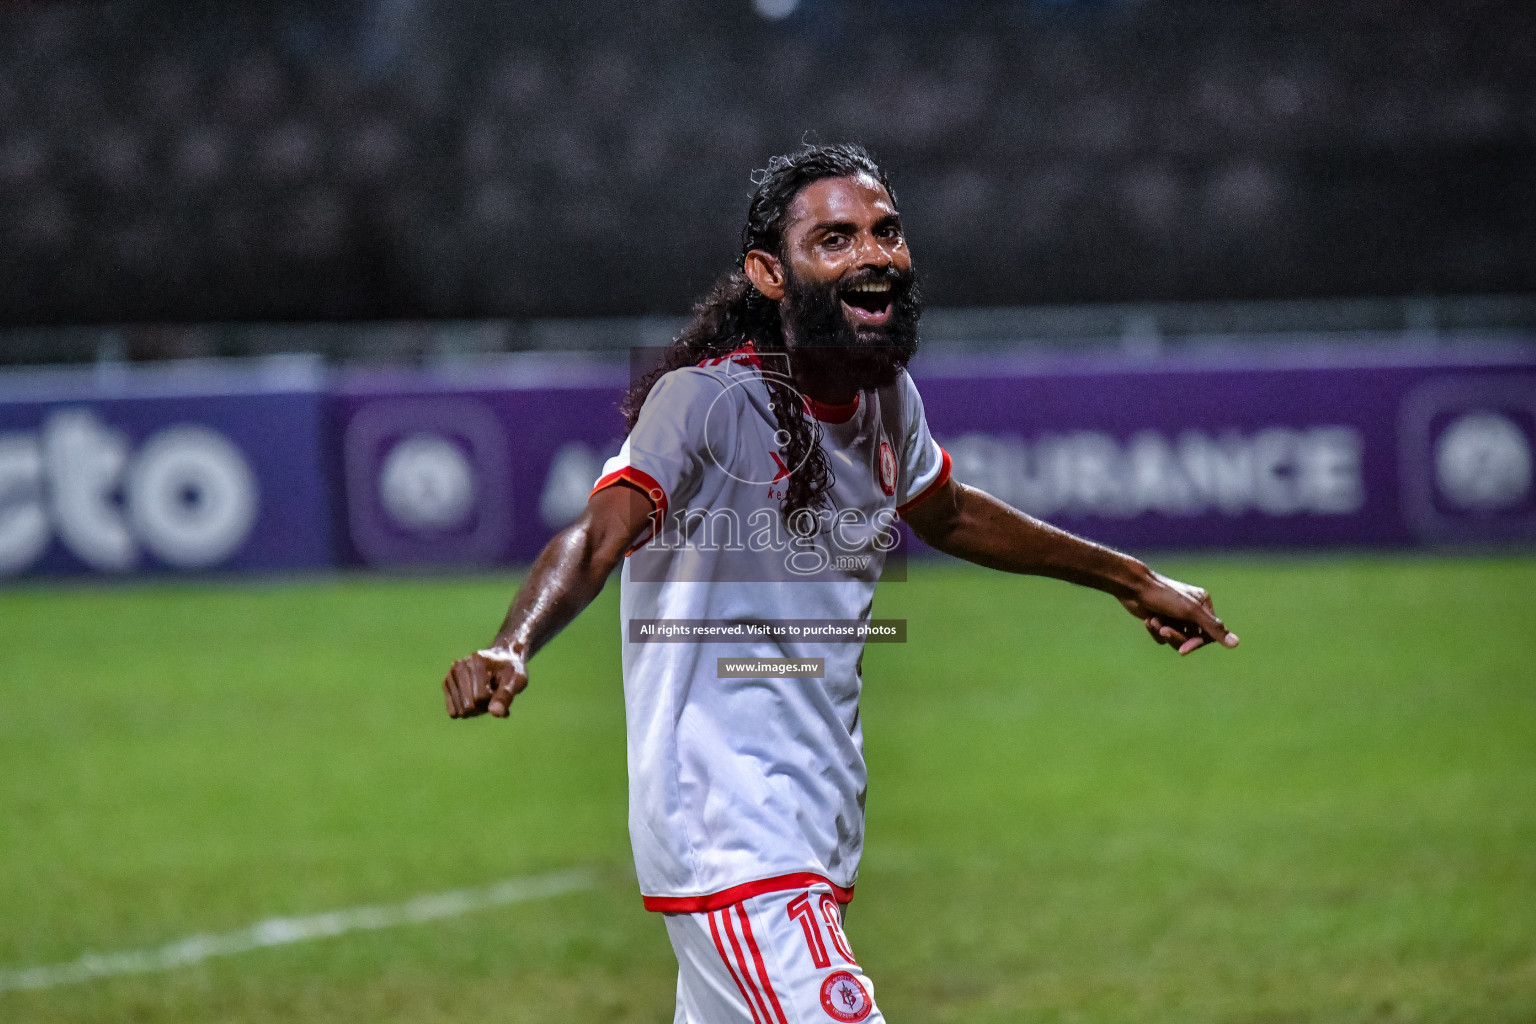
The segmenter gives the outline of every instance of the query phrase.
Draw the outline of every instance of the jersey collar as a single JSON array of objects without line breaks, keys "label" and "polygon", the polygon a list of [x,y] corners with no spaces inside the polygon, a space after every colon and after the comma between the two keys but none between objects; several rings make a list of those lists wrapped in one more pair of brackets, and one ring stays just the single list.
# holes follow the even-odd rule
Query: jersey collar
[{"label": "jersey collar", "polygon": [[854,416],[860,405],[861,394],[856,392],[854,399],[848,403],[837,405],[822,403],[809,396],[803,396],[805,410],[818,421],[837,424],[846,422]]}]

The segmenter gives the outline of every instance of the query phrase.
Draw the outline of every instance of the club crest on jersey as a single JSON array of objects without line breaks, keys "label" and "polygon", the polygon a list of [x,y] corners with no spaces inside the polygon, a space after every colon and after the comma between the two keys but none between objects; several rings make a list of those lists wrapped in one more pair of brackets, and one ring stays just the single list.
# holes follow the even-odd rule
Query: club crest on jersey
[{"label": "club crest on jersey", "polygon": [[873,1007],[872,1001],[864,987],[854,975],[846,971],[839,970],[832,973],[823,981],[820,992],[820,1001],[827,1014],[835,1020],[849,1024],[864,1021],[869,1015]]},{"label": "club crest on jersey", "polygon": [[882,440],[879,449],[878,461],[879,483],[885,495],[893,496],[896,490],[897,476],[897,463],[892,447],[888,441]]}]

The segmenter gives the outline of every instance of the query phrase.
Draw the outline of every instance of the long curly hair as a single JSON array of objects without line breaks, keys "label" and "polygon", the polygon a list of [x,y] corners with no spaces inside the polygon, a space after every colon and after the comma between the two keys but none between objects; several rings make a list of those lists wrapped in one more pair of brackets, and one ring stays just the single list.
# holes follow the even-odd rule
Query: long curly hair
[{"label": "long curly hair", "polygon": [[734,270],[720,278],[708,294],[694,305],[689,322],[663,354],[659,364],[632,383],[619,406],[631,430],[652,387],[666,372],[729,353],[750,341],[763,360],[763,377],[771,395],[779,428],[789,441],[783,448],[783,461],[791,469],[781,507],[786,524],[798,533],[814,531],[817,510],[825,507],[835,478],[822,445],[820,425],[805,412],[801,396],[788,375],[788,357],[778,303],[768,299],[754,287],[744,273],[745,254],[757,248],[783,258],[782,233],[788,208],[802,189],[818,180],[867,174],[879,182],[895,204],[895,195],[885,174],[864,148],[856,144],[807,145],[800,152],[773,157],[766,168],[753,173],[755,188],[741,236],[741,252]]}]

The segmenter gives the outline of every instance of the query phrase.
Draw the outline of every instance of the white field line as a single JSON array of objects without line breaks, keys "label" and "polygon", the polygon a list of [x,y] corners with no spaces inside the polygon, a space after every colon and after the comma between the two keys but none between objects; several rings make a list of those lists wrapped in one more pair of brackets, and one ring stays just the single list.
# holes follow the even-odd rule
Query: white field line
[{"label": "white field line", "polygon": [[72,962],[0,972],[0,992],[51,988],[108,976],[162,971],[211,958],[345,934],[437,920],[489,908],[593,888],[597,884],[592,871],[580,869],[504,881],[493,885],[424,895],[395,905],[357,907],[302,917],[272,918],[231,933],[194,935],[155,949],[103,954],[87,954]]}]

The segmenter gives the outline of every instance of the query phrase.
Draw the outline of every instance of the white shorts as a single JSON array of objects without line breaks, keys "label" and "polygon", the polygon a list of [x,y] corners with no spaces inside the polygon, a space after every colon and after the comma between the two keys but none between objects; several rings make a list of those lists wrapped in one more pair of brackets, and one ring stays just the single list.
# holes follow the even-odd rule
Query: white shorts
[{"label": "white shorts", "polygon": [[663,915],[679,965],[676,1024],[884,1024],[884,1018],[874,1002],[873,984],[857,964],[842,928],[843,913],[828,885],[814,885],[809,888],[765,893],[714,911]]}]

